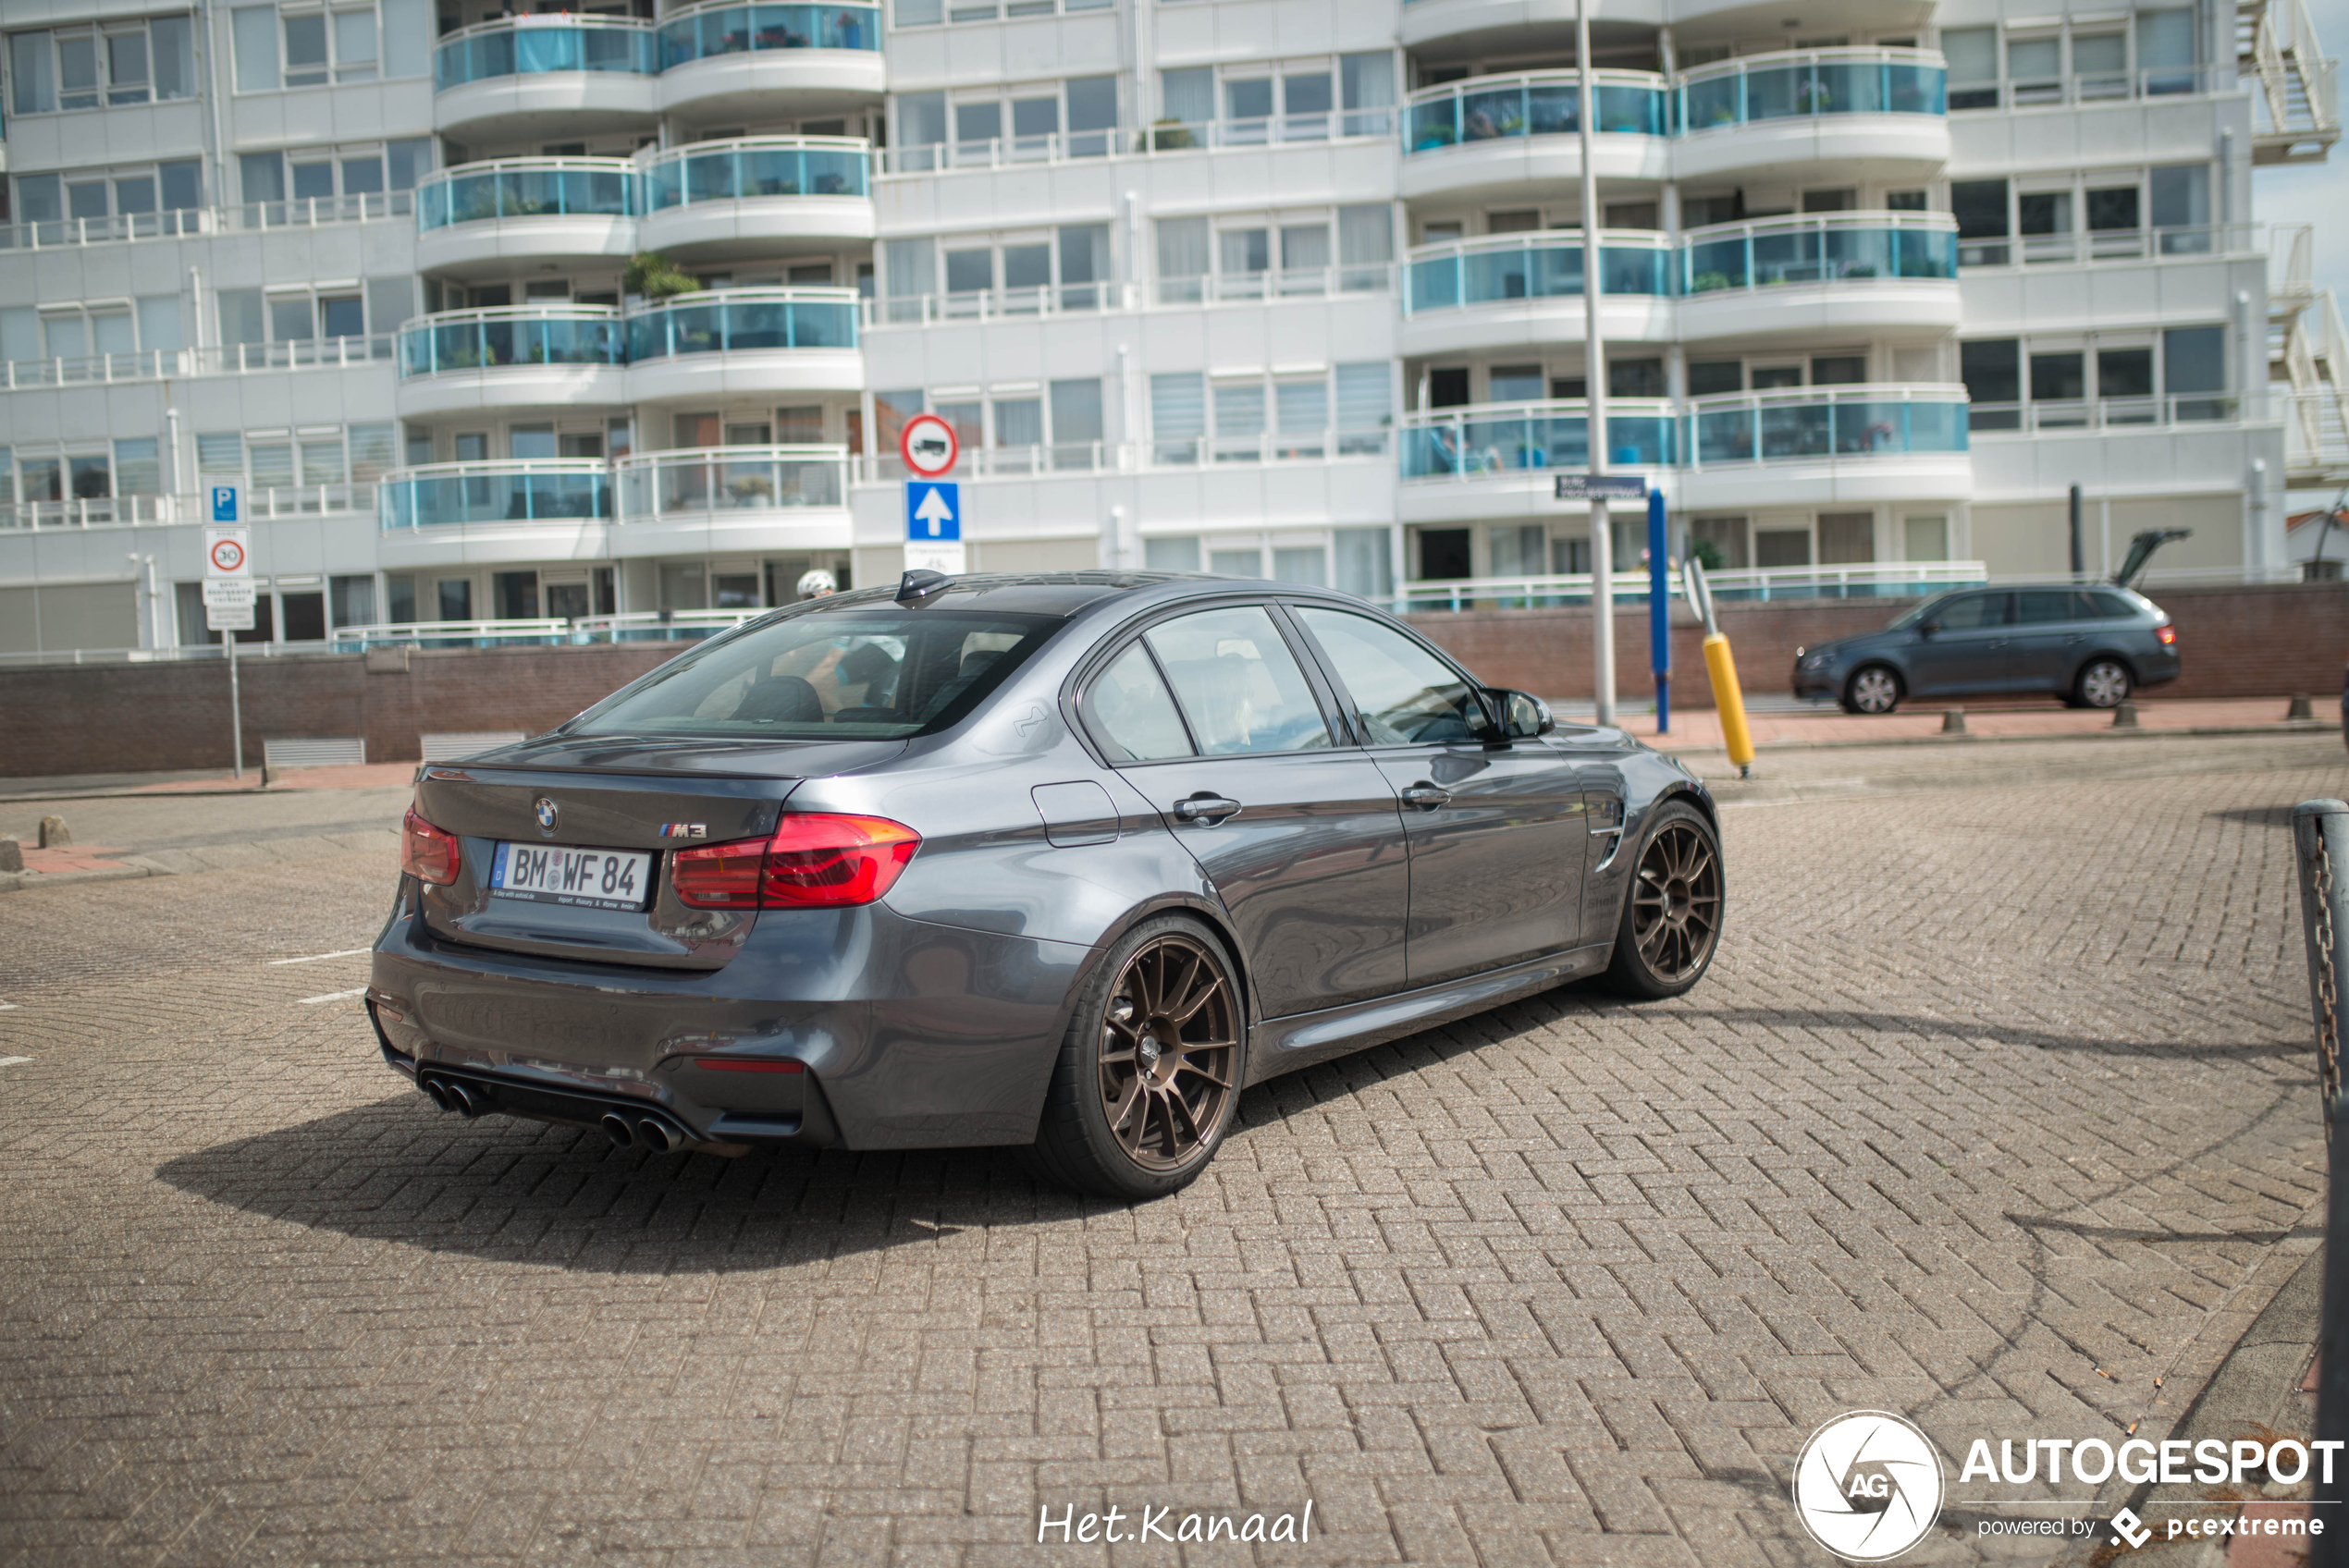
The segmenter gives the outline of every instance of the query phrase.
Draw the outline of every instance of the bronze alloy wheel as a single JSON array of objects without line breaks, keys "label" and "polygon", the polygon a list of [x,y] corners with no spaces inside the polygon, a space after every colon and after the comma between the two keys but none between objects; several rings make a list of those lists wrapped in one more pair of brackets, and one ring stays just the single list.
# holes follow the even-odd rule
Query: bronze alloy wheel
[{"label": "bronze alloy wheel", "polygon": [[1647,846],[1641,858],[1632,894],[1632,936],[1642,959],[1656,979],[1669,986],[1697,974],[1707,962],[1719,935],[1722,900],[1720,862],[1712,845],[1694,822],[1677,818],[1666,823]]},{"label": "bronze alloy wheel", "polygon": [[1224,969],[1194,937],[1170,933],[1150,941],[1132,955],[1109,992],[1100,1030],[1098,1088],[1109,1131],[1129,1159],[1146,1171],[1170,1172],[1192,1161],[1219,1131],[1235,1092],[1238,1015]]}]

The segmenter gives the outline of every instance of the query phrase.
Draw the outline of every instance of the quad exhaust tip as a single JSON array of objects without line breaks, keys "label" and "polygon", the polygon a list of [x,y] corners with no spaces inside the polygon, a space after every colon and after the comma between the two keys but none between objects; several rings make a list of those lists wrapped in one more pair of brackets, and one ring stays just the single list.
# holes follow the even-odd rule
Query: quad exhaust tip
[{"label": "quad exhaust tip", "polygon": [[655,1153],[673,1152],[684,1146],[690,1139],[686,1133],[662,1118],[647,1115],[633,1117],[615,1110],[604,1114],[599,1123],[606,1135],[616,1148],[643,1148]]},{"label": "quad exhaust tip", "polygon": [[423,1093],[441,1110],[457,1112],[467,1119],[478,1118],[492,1108],[486,1090],[471,1087],[458,1080],[429,1076],[421,1080],[419,1085]]}]

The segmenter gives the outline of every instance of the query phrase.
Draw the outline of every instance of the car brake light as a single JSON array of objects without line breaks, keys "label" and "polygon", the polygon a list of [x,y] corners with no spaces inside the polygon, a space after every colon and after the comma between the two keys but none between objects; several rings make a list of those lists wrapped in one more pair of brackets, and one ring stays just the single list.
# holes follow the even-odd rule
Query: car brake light
[{"label": "car brake light", "polygon": [[827,814],[787,814],[770,839],[742,840],[678,851],[672,856],[670,878],[681,902],[695,909],[834,908],[869,904],[886,894],[920,845],[920,836],[900,823],[876,817]]},{"label": "car brake light", "polygon": [[2156,634],[2158,641],[2166,646],[2174,644],[2178,637],[2173,624],[2162,624],[2156,629]]},{"label": "car brake light", "polygon": [[461,867],[461,851],[460,839],[426,821],[412,807],[405,813],[400,869],[425,884],[445,886],[454,883]]}]

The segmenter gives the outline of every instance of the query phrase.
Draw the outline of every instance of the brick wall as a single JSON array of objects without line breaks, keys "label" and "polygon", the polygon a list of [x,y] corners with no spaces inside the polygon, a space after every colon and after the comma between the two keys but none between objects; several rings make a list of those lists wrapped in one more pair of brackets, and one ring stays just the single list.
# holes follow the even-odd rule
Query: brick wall
[{"label": "brick wall", "polygon": [[[550,729],[691,643],[627,643],[602,646],[388,652],[240,658],[240,680],[246,764],[259,766],[264,738],[363,736],[370,762],[416,760],[421,733],[516,729],[531,734]],[[204,662],[36,668],[0,673],[0,776],[39,776],[228,766],[229,700],[226,664]]]},{"label": "brick wall", "polygon": [[[2170,613],[2179,631],[2184,668],[2180,680],[2154,690],[2154,697],[2265,696],[2340,692],[2349,651],[2349,582],[2260,586],[2163,588],[2149,595]],[[1588,698],[1593,692],[1592,631],[1588,608],[1487,610],[1415,616],[1412,622],[1488,681],[1559,698]],[[1796,648],[1879,628],[1912,601],[1800,600],[1722,606],[1718,620],[1733,650],[1741,684],[1748,692],[1788,692]],[[1672,637],[1675,706],[1709,709],[1714,704],[1703,660],[1701,627],[1676,601]],[[1644,697],[1652,691],[1646,605],[1626,603],[1616,614],[1617,690],[1621,695]]]},{"label": "brick wall", "polygon": [[[550,728],[691,644],[633,643],[584,647],[424,651],[243,659],[240,666],[246,764],[259,766],[264,738],[364,735],[370,761],[416,760],[421,732],[516,729],[534,734]],[[0,776],[35,776],[228,766],[228,697],[226,667],[210,662],[39,668],[0,673]],[[2248,588],[2171,588],[2157,596],[2178,624],[2186,673],[2158,696],[2268,696],[2339,692],[2349,646],[2349,582]],[[1415,622],[1486,680],[1565,699],[1593,692],[1588,609],[1482,611],[1414,617]],[[1879,627],[1901,607],[1898,601],[1805,601],[1724,606],[1721,619],[1749,692],[1786,692],[1796,646]],[[1626,605],[1617,617],[1617,692],[1642,697],[1650,690],[1645,607]],[[1680,611],[1672,629],[1676,705],[1710,707],[1698,626]]]}]

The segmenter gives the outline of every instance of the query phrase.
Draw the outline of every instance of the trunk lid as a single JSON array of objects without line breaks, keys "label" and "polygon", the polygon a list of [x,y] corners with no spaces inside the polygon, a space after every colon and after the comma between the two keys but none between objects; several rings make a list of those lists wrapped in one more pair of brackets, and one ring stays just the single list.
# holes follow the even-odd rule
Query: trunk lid
[{"label": "trunk lid", "polygon": [[[415,791],[418,815],[461,840],[461,865],[452,885],[423,888],[422,913],[434,936],[452,942],[535,955],[667,969],[708,971],[720,968],[739,952],[756,919],[756,912],[693,909],[680,901],[669,881],[671,857],[682,849],[771,835],[784,802],[804,778],[872,766],[902,752],[904,742],[747,743],[553,736],[422,770]],[[603,851],[595,857],[547,855],[564,850]],[[567,878],[583,868],[592,875],[574,885]],[[502,871],[506,888],[491,888]]]}]

